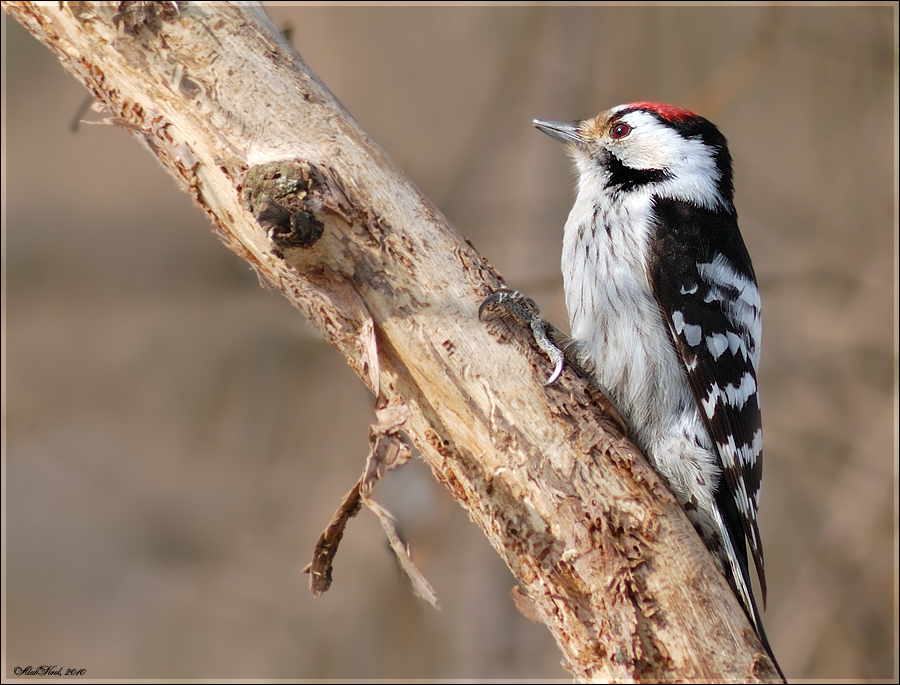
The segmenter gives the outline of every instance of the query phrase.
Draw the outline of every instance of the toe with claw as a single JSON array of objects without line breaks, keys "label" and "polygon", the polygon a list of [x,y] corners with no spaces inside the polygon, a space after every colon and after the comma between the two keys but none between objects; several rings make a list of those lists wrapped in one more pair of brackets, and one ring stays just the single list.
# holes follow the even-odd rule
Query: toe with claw
[{"label": "toe with claw", "polygon": [[534,301],[517,291],[506,288],[501,288],[487,297],[482,303],[479,309],[479,318],[482,319],[485,310],[494,305],[500,305],[512,313],[519,319],[530,326],[537,344],[555,366],[545,385],[550,385],[558,379],[562,372],[565,360],[563,351],[550,339],[548,322],[541,317]]}]

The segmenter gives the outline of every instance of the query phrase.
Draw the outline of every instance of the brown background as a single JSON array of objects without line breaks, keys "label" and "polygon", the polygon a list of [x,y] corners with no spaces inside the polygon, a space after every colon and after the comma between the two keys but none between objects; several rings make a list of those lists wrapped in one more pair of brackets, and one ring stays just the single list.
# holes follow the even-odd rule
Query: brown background
[{"label": "brown background", "polygon": [[[67,130],[86,93],[39,44],[4,16],[5,345],[6,667],[49,664],[86,669],[91,678],[525,678],[568,678],[549,632],[519,616],[507,594],[515,581],[480,534],[419,461],[390,475],[375,494],[397,517],[416,560],[441,597],[441,613],[412,596],[371,513],[354,519],[337,558],[335,587],[314,602],[301,572],[321,531],[364,464],[373,399],[341,359],[278,294],[261,289],[249,267],[219,244],[204,216],[125,131],[100,125]],[[574,120],[625,101],[658,100],[693,108],[716,122],[731,141],[742,230],[757,268],[765,308],[761,383],[766,441],[762,518],[770,593],[765,625],[785,671],[793,678],[887,678],[897,676],[896,459],[896,4],[865,7],[558,7],[478,8],[282,7],[270,9],[276,25],[293,27],[293,45],[341,101],[512,285],[534,296],[551,321],[565,324],[559,261],[562,226],[572,198],[572,174],[560,146],[530,127],[532,117]]]}]

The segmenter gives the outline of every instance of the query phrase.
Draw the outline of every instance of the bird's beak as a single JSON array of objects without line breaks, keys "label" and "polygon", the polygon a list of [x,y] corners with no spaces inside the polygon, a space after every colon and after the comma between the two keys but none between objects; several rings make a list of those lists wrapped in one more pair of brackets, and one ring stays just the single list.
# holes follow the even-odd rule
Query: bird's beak
[{"label": "bird's beak", "polygon": [[582,140],[577,122],[573,123],[533,120],[533,124],[536,128],[558,141],[568,144],[576,144],[582,142]]}]

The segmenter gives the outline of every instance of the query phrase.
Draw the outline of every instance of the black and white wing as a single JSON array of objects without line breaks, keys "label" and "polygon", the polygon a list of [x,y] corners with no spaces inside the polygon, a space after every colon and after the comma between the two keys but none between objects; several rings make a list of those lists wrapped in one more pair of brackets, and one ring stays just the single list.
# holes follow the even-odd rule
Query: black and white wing
[{"label": "black and white wing", "polygon": [[752,265],[738,228],[735,214],[705,211],[679,200],[657,198],[653,204],[659,218],[650,267],[650,282],[687,373],[693,395],[717,451],[727,486],[718,488],[716,502],[730,540],[722,540],[732,558],[734,584],[751,619],[761,631],[758,611],[752,596],[745,541],[749,543],[765,603],[766,585],[757,516],[762,467],[762,436],[757,374],[760,355],[760,299]]}]

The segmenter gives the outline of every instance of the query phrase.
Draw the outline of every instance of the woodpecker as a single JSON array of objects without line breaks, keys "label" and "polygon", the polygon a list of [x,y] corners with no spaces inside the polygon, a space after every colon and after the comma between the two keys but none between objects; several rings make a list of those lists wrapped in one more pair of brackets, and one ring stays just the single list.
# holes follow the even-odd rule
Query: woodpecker
[{"label": "woodpecker", "polygon": [[[725,138],[712,123],[690,111],[660,103],[641,102],[615,107],[590,119],[569,123],[534,120],[536,128],[565,144],[577,171],[577,198],[565,224],[562,257],[565,298],[573,340],[567,346],[624,418],[632,439],[662,477],[720,565],[767,652],[772,655],[752,590],[747,547],[756,569],[764,602],[766,590],[763,557],[757,518],[762,464],[762,431],[757,379],[760,356],[760,298],[752,263],[740,233],[733,198],[732,162]],[[562,353],[542,345],[556,362],[553,378],[561,371]],[[487,300],[514,300],[504,293]]]}]

